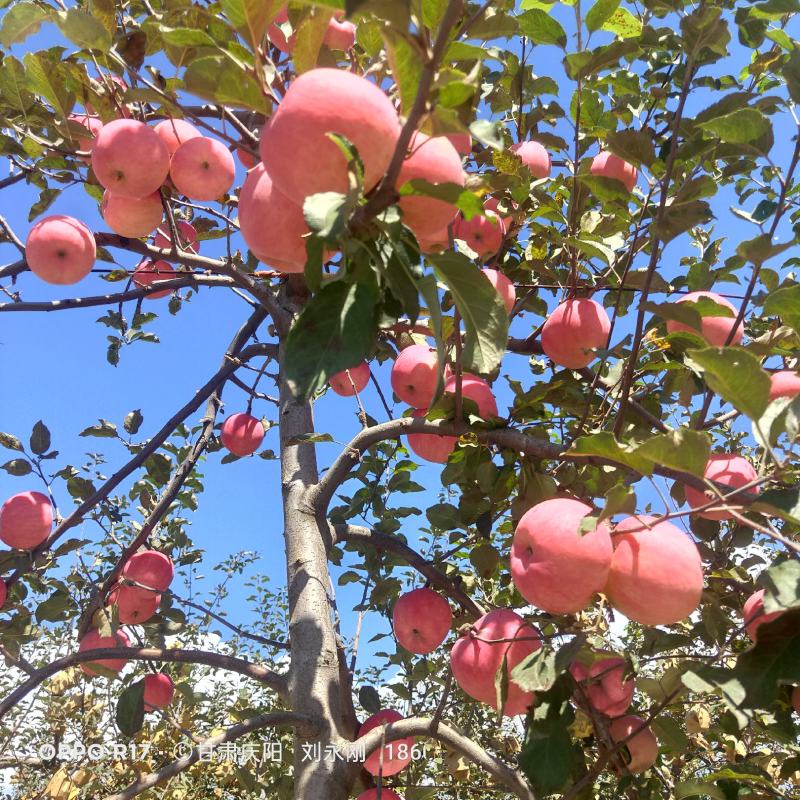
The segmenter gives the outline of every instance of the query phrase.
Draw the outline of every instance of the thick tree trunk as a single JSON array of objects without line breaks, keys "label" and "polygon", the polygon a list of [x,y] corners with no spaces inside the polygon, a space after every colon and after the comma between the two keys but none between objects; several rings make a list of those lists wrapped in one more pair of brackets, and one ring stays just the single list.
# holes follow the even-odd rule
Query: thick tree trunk
[{"label": "thick tree trunk", "polygon": [[298,731],[295,737],[294,770],[296,800],[344,800],[350,792],[346,766],[325,750],[327,745],[350,738],[346,721],[350,716],[344,699],[336,637],[333,621],[326,547],[315,518],[304,506],[304,493],[318,478],[314,444],[291,444],[292,439],[314,431],[311,402],[297,402],[281,380],[280,409],[280,436],[285,548],[287,575],[291,664],[289,682],[289,698],[292,710],[313,718],[320,734],[311,740]]}]

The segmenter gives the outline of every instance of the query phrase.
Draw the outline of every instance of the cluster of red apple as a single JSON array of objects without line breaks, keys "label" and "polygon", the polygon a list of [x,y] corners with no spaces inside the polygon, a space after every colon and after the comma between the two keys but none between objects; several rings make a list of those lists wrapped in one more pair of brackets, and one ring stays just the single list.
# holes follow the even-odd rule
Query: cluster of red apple
[{"label": "cluster of red apple", "polygon": [[[155,550],[145,550],[133,554],[123,567],[120,580],[109,593],[106,604],[116,606],[118,619],[121,624],[143,624],[154,614],[159,606],[162,592],[167,590],[173,578],[174,570],[171,558]],[[54,520],[53,509],[49,496],[39,492],[25,491],[14,495],[6,500],[0,508],[0,540],[13,549],[30,551],[48,540]],[[172,699],[174,688],[171,678],[162,672],[145,677],[144,695],[146,710],[165,707]],[[97,648],[130,646],[130,638],[123,628],[111,635],[103,637],[97,629],[90,629],[80,641],[79,650],[84,651]],[[128,663],[123,659],[111,659],[95,662],[104,668],[118,672]],[[6,603],[7,591],[5,582],[0,577],[0,608]],[[87,676],[98,675],[93,664],[83,664],[81,668]]]}]

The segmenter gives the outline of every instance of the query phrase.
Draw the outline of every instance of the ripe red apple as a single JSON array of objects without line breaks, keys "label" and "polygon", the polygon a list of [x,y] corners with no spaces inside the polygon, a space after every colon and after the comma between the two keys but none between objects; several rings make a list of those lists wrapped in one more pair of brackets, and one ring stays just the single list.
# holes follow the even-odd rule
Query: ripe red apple
[{"label": "ripe red apple", "polygon": [[485,259],[496,254],[503,244],[505,233],[505,227],[501,219],[494,213],[488,212],[484,215],[475,215],[469,221],[459,214],[454,225],[454,237],[463,240],[471,250],[475,252],[480,259]]},{"label": "ripe red apple", "polygon": [[[458,152],[446,137],[430,137],[418,131],[412,138],[409,148],[409,154],[403,163],[397,181],[398,190],[407,182],[416,179],[423,179],[434,185],[452,183],[463,187],[465,183],[465,175]],[[414,232],[415,236],[430,236],[438,233],[455,219],[457,208],[453,204],[437,198],[419,195],[403,196],[399,202],[404,224]]]},{"label": "ripe red apple", "polygon": [[[655,736],[648,725],[633,736],[625,745],[630,755],[630,761],[627,765],[627,770],[632,774],[636,774],[646,771],[654,764],[658,756],[658,743]],[[612,720],[608,729],[612,740],[616,743],[624,740],[646,722],[638,716],[629,715]]]},{"label": "ripe red apple", "polygon": [[[703,336],[710,345],[718,347],[723,347],[735,323],[737,312],[733,305],[725,298],[712,292],[701,291],[688,293],[677,301],[678,303],[695,302],[701,298],[707,298],[719,305],[726,307],[732,312],[734,316],[702,316],[701,331],[674,320],[667,320],[666,326],[668,333],[684,331]],[[740,323],[736,330],[730,344],[735,345],[740,344],[743,338],[743,325]]]},{"label": "ripe red apple", "polygon": [[[195,254],[199,252],[199,243],[195,227],[186,221],[180,220],[176,222],[179,241],[179,249]],[[164,224],[156,232],[153,243],[154,247],[165,249],[170,249],[172,242],[171,230],[168,225]]]},{"label": "ripe red apple", "polygon": [[264,436],[264,428],[260,420],[246,413],[236,413],[226,419],[222,427],[220,437],[223,445],[233,454],[242,457],[251,455],[259,448]]},{"label": "ripe red apple", "polygon": [[233,184],[235,173],[235,164],[232,155],[222,142],[213,138],[201,136],[187,141],[180,145],[173,155],[170,166],[170,176],[174,185],[178,192],[194,200],[208,201],[217,199],[228,192]]},{"label": "ripe red apple", "polygon": [[259,162],[260,159],[243,146],[238,146],[234,151],[240,162],[244,167],[248,171],[254,168]]},{"label": "ripe red apple", "polygon": [[274,18],[268,29],[267,34],[269,40],[277,49],[286,54],[291,54],[294,42],[294,36],[291,36],[291,44],[287,39],[285,34],[280,26],[289,21],[288,10],[287,6],[283,6],[278,12]]},{"label": "ripe red apple", "polygon": [[[78,145],[78,149],[86,153],[90,153],[93,148],[95,140],[103,125],[102,121],[98,117],[87,114],[72,114],[67,118],[71,121],[81,125],[86,128],[89,134],[88,136],[81,136],[77,138]],[[89,155],[80,157],[88,163],[91,160]]]},{"label": "ripe red apple", "polygon": [[363,792],[358,796],[357,800],[404,800],[401,796],[392,790],[387,788],[382,787],[381,790],[380,797],[376,788],[369,789]]},{"label": "ripe red apple", "polygon": [[516,289],[514,283],[502,273],[494,269],[484,268],[483,273],[494,287],[500,295],[509,314],[511,313],[516,302]]},{"label": "ripe red apple", "polygon": [[590,506],[575,498],[560,497],[543,501],[530,508],[521,518],[514,533],[510,559],[513,582],[524,598],[544,611],[556,614],[574,614],[587,607],[596,593],[603,590],[610,568],[613,550],[609,526],[600,522],[592,532],[582,533],[580,527],[583,520],[592,510]]},{"label": "ripe red apple", "polygon": [[454,133],[450,134],[446,134],[446,138],[449,140],[461,157],[470,155],[472,150],[472,136],[468,133]]},{"label": "ripe red apple", "polygon": [[623,183],[628,192],[632,192],[638,180],[638,172],[636,168],[621,158],[607,151],[601,153],[593,159],[590,169],[592,175],[604,177]]},{"label": "ripe red apple", "polygon": [[152,711],[165,708],[172,702],[175,693],[175,689],[173,681],[167,674],[158,672],[146,675],[144,679],[144,705],[145,711]]},{"label": "ripe red apple", "polygon": [[[495,197],[489,197],[484,200],[484,210],[492,212],[499,217],[507,234],[511,229],[515,219],[514,215],[517,210],[517,204],[512,201],[510,204],[511,212],[503,212],[500,208],[500,201]],[[504,200],[504,205],[509,206],[508,202]]]},{"label": "ripe red apple", "polygon": [[0,539],[10,547],[22,550],[34,549],[49,537],[53,521],[53,509],[49,497],[39,492],[26,491],[14,495],[6,500],[0,508]]},{"label": "ripe red apple", "polygon": [[303,273],[306,261],[306,236],[310,233],[303,214],[302,207],[292,201],[277,188],[265,170],[264,164],[260,163],[248,172],[239,197],[239,220],[241,233],[248,246],[261,261],[282,272]]},{"label": "ripe red apple", "polygon": [[105,124],[97,136],[92,152],[92,168],[101,185],[115,194],[140,198],[151,194],[159,189],[169,173],[170,159],[169,151],[163,140],[154,130],[143,123],[132,119],[118,119]]},{"label": "ripe red apple", "polygon": [[588,667],[576,661],[571,664],[570,671],[576,681],[582,683],[586,699],[593,709],[609,717],[616,717],[624,714],[631,704],[636,684],[632,678],[625,678],[626,660],[616,656],[596,661]]},{"label": "ripe red apple", "polygon": [[73,217],[61,215],[52,215],[39,220],[30,230],[25,245],[25,256],[27,265],[36,276],[48,283],[58,285],[76,284],[90,273],[96,258],[96,246],[93,234],[83,223]]},{"label": "ripe red apple", "polygon": [[400,352],[392,367],[391,376],[391,384],[394,392],[400,400],[417,409],[428,408],[434,400],[438,379],[438,360],[436,351],[424,344],[416,344],[405,348]]},{"label": "ripe red apple", "polygon": [[0,610],[5,605],[8,593],[7,586],[4,580],[0,577]]},{"label": "ripe red apple", "polygon": [[771,384],[769,398],[771,401],[781,397],[788,397],[792,398],[800,395],[800,373],[793,370],[784,370],[775,372],[770,376]]},{"label": "ripe red apple", "polygon": [[[96,629],[91,629],[82,638],[79,645],[79,652],[101,648],[130,647],[130,640],[125,631],[121,629],[116,631],[115,635],[103,637]],[[100,666],[118,673],[128,663],[126,658],[115,658],[113,659],[102,659],[95,662],[82,663],[79,668],[89,677],[100,674],[93,667]]]},{"label": "ripe red apple", "polygon": [[428,654],[437,649],[445,639],[452,624],[452,612],[446,599],[430,588],[419,588],[401,595],[396,602],[393,611],[393,630],[398,643],[410,652],[418,654]]},{"label": "ripe red apple", "polygon": [[450,249],[450,243],[449,226],[446,227],[430,236],[416,236],[420,248],[420,252],[426,255],[439,253]]},{"label": "ripe red apple", "polygon": [[544,353],[556,364],[571,369],[580,369],[585,367],[595,359],[595,348],[606,348],[611,327],[610,320],[605,309],[596,301],[586,298],[578,298],[564,301],[551,313],[544,324],[541,334],[541,342]]},{"label": "ripe red apple", "polygon": [[[411,450],[422,459],[435,463],[446,463],[458,441],[458,437],[421,433],[413,433],[408,435],[408,443]],[[424,417],[427,413],[427,409],[418,409],[413,412],[413,417]]]},{"label": "ripe red apple", "polygon": [[356,27],[353,23],[343,20],[337,20],[334,15],[329,21],[328,26],[323,39],[323,43],[331,49],[346,51],[350,50],[354,46],[356,38]]},{"label": "ripe red apple", "polygon": [[684,532],[668,521],[659,521],[655,516],[628,516],[617,525],[613,539],[614,552],[606,586],[604,591],[613,607],[631,619],[646,625],[668,625],[687,618],[699,605],[703,588],[703,573],[701,556],[695,544]]},{"label": "ripe red apple", "polygon": [[380,88],[365,78],[348,71],[328,68],[315,68],[304,73],[293,81],[269,124],[262,133],[260,147],[262,161],[279,190],[300,206],[308,195],[321,192],[346,192],[348,188],[347,161],[337,144],[328,137],[327,133],[338,133],[354,145],[364,165],[366,190],[371,189],[385,173],[394,151],[400,129],[397,113],[389,99]]},{"label": "ripe red apple", "polygon": [[135,624],[142,624],[151,618],[160,605],[161,594],[136,586],[122,584],[114,587],[108,595],[108,605],[115,605],[117,609],[119,622],[124,625]]},{"label": "ripe red apple", "polygon": [[154,127],[154,131],[162,138],[168,150],[171,157],[182,144],[191,139],[202,137],[201,133],[194,125],[183,119],[166,119],[159,123]]},{"label": "ripe red apple", "polygon": [[105,222],[113,231],[121,236],[132,238],[138,238],[148,236],[157,228],[161,221],[163,214],[163,209],[160,192],[155,192],[150,195],[140,198],[134,198],[113,194],[106,189],[103,196],[100,209]]},{"label": "ripe red apple", "polygon": [[511,150],[517,154],[535,179],[541,179],[549,177],[551,170],[551,160],[548,152],[541,143],[533,141],[527,141],[512,145]]},{"label": "ripe red apple", "polygon": [[[711,456],[704,472],[705,478],[735,489],[743,486],[757,479],[758,475],[749,461],[738,455],[724,453]],[[693,508],[699,508],[718,496],[710,490],[705,494],[688,486],[685,489],[686,502]],[[733,519],[733,515],[725,509],[710,509],[697,514],[701,517],[712,520],[722,520]],[[756,495],[759,491],[758,487],[754,486],[746,490],[747,494]],[[732,509],[742,509],[733,498],[730,503]]]},{"label": "ripe red apple", "polygon": [[[133,283],[140,288],[147,287],[156,282],[170,279],[176,275],[174,268],[167,261],[159,260],[154,262],[147,260],[143,260],[135,269],[132,276]],[[147,294],[144,299],[153,300],[165,297],[172,293],[173,289],[165,289]]]},{"label": "ripe red apple", "polygon": [[136,553],[128,559],[122,570],[122,577],[125,579],[158,592],[162,592],[167,590],[174,576],[174,567],[172,561],[166,554],[153,550],[145,550]]},{"label": "ripe red apple", "polygon": [[495,680],[504,660],[508,679],[508,693],[502,713],[508,717],[524,713],[535,697],[533,693],[524,691],[510,679],[510,674],[519,662],[541,647],[540,632],[510,609],[497,609],[486,614],[476,621],[470,633],[461,636],[452,648],[450,656],[451,668],[455,680],[466,694],[496,709],[498,704]]},{"label": "ripe red apple", "polygon": [[800,714],[800,686],[796,686],[793,690],[791,696],[791,700],[794,711],[798,714]]},{"label": "ripe red apple", "polygon": [[[376,749],[365,760],[363,768],[372,775],[390,776],[398,773],[407,767],[413,758],[411,752],[415,741],[412,736],[387,743],[383,749],[383,761],[381,765],[381,748]],[[358,732],[358,738],[375,728],[404,719],[402,715],[392,709],[387,709],[378,712],[369,717],[361,726]]]},{"label": "ripe red apple", "polygon": [[781,611],[764,614],[764,590],[761,589],[754,592],[745,602],[743,608],[743,619],[747,635],[753,642],[757,642],[757,634],[758,628],[762,625],[773,621],[782,615]]},{"label": "ripe red apple", "polygon": [[369,382],[370,374],[370,370],[369,366],[365,361],[353,367],[336,373],[330,377],[329,383],[333,391],[340,396],[352,396],[363,391]]},{"label": "ripe red apple", "polygon": [[[467,373],[462,374],[461,390],[462,396],[475,402],[478,407],[478,413],[484,419],[488,420],[499,416],[497,404],[490,385],[483,378]],[[456,394],[457,380],[455,375],[451,375],[445,380],[444,393],[449,394]]]}]

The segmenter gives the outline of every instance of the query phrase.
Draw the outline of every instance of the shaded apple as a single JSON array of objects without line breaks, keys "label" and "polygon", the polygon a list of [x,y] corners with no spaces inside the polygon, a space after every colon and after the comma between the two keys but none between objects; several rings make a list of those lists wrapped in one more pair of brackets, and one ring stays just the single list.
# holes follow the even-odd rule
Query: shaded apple
[{"label": "shaded apple", "polygon": [[[600,658],[588,667],[576,661],[571,664],[570,671],[575,680],[582,684],[586,700],[594,710],[607,716],[614,717],[622,715],[630,706],[634,695],[635,683],[633,679],[625,677],[627,666],[626,660],[620,657]],[[578,700],[583,701],[581,694],[577,693]]]},{"label": "shaded apple", "polygon": [[[488,420],[499,416],[495,397],[490,385],[484,378],[468,373],[462,373],[461,390],[462,397],[473,401],[477,405],[479,415],[484,419]],[[455,395],[457,388],[457,380],[456,375],[451,375],[445,380],[444,391],[447,394]]]},{"label": "shaded apple", "polygon": [[[703,316],[700,331],[675,320],[667,320],[666,325],[668,333],[683,331],[701,335],[711,346],[723,347],[735,323],[737,312],[734,306],[725,298],[713,292],[700,291],[689,293],[675,302],[680,303],[692,303],[704,298],[711,300],[716,304],[726,307],[732,312],[732,316]],[[743,338],[743,326],[740,322],[731,341],[731,345],[739,345]]]},{"label": "shaded apple", "polygon": [[90,161],[90,153],[93,148],[95,140],[103,125],[102,121],[96,116],[85,114],[71,114],[67,119],[84,127],[88,131],[89,136],[79,136],[77,140],[79,150],[89,155],[84,155],[80,157],[88,163]]},{"label": "shaded apple", "polygon": [[[176,273],[171,264],[163,260],[154,261],[144,260],[135,269],[132,275],[133,282],[139,287],[147,287],[156,282],[169,279],[175,277]],[[152,292],[146,295],[144,299],[153,300],[166,297],[171,294],[173,289],[166,289]]]},{"label": "shaded apple", "polygon": [[[410,449],[419,457],[433,463],[446,463],[450,455],[456,446],[458,437],[425,433],[410,433],[407,438]],[[413,412],[413,417],[424,417],[427,413],[427,409],[418,409]]]},{"label": "shaded apple", "polygon": [[[96,629],[91,629],[82,638],[79,645],[79,652],[102,648],[130,647],[130,640],[126,632],[121,629],[116,631],[114,635],[102,637]],[[81,670],[89,677],[101,674],[94,669],[99,666],[117,673],[121,671],[128,662],[126,658],[114,658],[112,659],[101,659],[95,662],[87,662],[80,665]]]},{"label": "shaded apple", "polygon": [[487,212],[486,215],[476,215],[467,221],[463,216],[459,214],[454,225],[453,233],[455,238],[463,240],[471,250],[475,252],[480,259],[485,259],[496,254],[503,244],[505,233],[505,227],[501,219],[492,212]]},{"label": "shaded apple", "polygon": [[513,309],[516,302],[516,289],[514,283],[502,273],[495,269],[483,268],[483,273],[500,295],[509,315]]},{"label": "shaded apple", "polygon": [[160,605],[161,595],[148,589],[130,585],[121,584],[114,586],[108,596],[108,604],[116,606],[119,622],[124,625],[137,624],[142,624],[151,618]]},{"label": "shaded apple", "polygon": [[[179,242],[179,249],[189,252],[193,254],[197,254],[200,248],[196,229],[192,224],[183,220],[179,220],[174,224],[177,230]],[[165,249],[171,249],[172,241],[172,236],[171,231],[168,225],[164,223],[156,232],[153,243],[154,247]]]},{"label": "shaded apple", "polygon": [[537,179],[541,179],[549,177],[551,170],[551,160],[548,152],[544,146],[540,143],[535,141],[526,141],[512,145],[510,149],[520,157],[523,163],[529,170],[532,176]]},{"label": "shaded apple", "polygon": [[[645,726],[631,737],[624,746],[628,750],[630,761],[623,752],[623,757],[627,764],[627,771],[633,774],[644,772],[654,764],[658,756],[658,743],[655,736],[649,726]],[[608,729],[610,735],[613,742],[618,743],[626,739],[643,725],[645,721],[637,716],[629,715],[612,720]]]},{"label": "shaded apple", "polygon": [[632,192],[638,180],[638,172],[636,167],[610,152],[603,151],[593,159],[590,169],[592,175],[608,178],[622,183],[628,192]]},{"label": "shaded apple", "polygon": [[771,384],[769,396],[770,401],[782,397],[787,397],[791,398],[800,396],[800,373],[793,370],[783,370],[772,373],[770,377]]},{"label": "shaded apple", "polygon": [[773,621],[782,615],[782,611],[768,613],[764,613],[764,596],[765,592],[763,589],[759,589],[749,596],[745,602],[743,608],[743,619],[747,635],[753,642],[757,642],[757,632],[760,626]]}]

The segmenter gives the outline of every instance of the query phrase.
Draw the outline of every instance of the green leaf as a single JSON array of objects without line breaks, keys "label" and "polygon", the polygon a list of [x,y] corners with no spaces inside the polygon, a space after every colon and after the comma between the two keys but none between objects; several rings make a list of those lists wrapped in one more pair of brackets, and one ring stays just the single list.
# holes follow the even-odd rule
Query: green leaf
[{"label": "green leaf", "polygon": [[503,128],[502,124],[498,121],[493,121],[482,119],[477,119],[469,125],[470,135],[481,143],[493,149],[502,151],[504,149]]},{"label": "green leaf", "polygon": [[627,39],[641,36],[643,26],[641,20],[634,16],[630,11],[625,8],[618,8],[607,20],[602,26],[603,30],[611,32],[621,39]]},{"label": "green leaf", "polygon": [[240,66],[225,56],[216,55],[199,57],[190,63],[184,75],[184,82],[188,91],[200,97],[224,104],[251,109],[263,113],[268,112],[268,104],[256,79],[251,75],[243,71]]},{"label": "green leaf", "polygon": [[369,685],[363,685],[359,688],[358,695],[359,701],[361,705],[368,713],[373,714],[381,710],[382,706],[382,702],[378,691],[373,687]]},{"label": "green leaf", "polygon": [[125,736],[133,737],[144,725],[144,680],[140,680],[125,688],[118,699],[116,710],[116,721],[120,730]]},{"label": "green leaf", "polygon": [[49,597],[38,605],[35,612],[36,619],[40,622],[44,621],[55,622],[66,620],[76,608],[74,603],[66,590],[62,589],[56,591]]},{"label": "green leaf", "polygon": [[30,474],[32,471],[32,465],[25,459],[14,459],[7,462],[0,467],[12,476],[21,477]]},{"label": "green leaf", "polygon": [[83,430],[83,431],[78,435],[84,437],[117,438],[117,426],[106,420],[100,419],[98,425],[91,426]]},{"label": "green leaf", "polygon": [[220,0],[223,11],[233,26],[239,31],[254,50],[259,46],[269,25],[283,5],[283,0]]},{"label": "green leaf", "polygon": [[20,440],[16,437],[8,433],[0,432],[0,446],[12,450],[22,452],[23,450],[23,446]]},{"label": "green leaf", "polygon": [[171,45],[183,47],[216,47],[216,42],[205,30],[177,27],[179,28],[169,28],[163,27],[159,29],[160,36],[165,42]]},{"label": "green leaf", "polygon": [[104,53],[111,47],[111,35],[100,19],[92,14],[77,8],[71,8],[67,11],[58,13],[57,18],[58,27],[67,39],[80,48],[103,51]]},{"label": "green leaf", "polygon": [[628,467],[643,475],[652,475],[654,464],[647,458],[642,457],[638,452],[620,444],[610,432],[602,431],[597,433],[577,438],[570,448],[569,453],[590,457],[594,456],[603,458]]},{"label": "green leaf", "polygon": [[0,94],[5,102],[14,109],[20,111],[27,111],[35,101],[32,93],[28,90],[24,67],[17,59],[9,55],[4,58],[0,67]]},{"label": "green leaf", "polygon": [[33,453],[37,455],[43,455],[50,449],[51,443],[51,435],[49,430],[43,421],[39,420],[34,424],[30,438],[30,448]]},{"label": "green leaf", "polygon": [[764,304],[764,314],[771,316],[777,316],[781,318],[782,322],[800,333],[800,284],[784,287],[769,293]]},{"label": "green leaf", "polygon": [[686,352],[685,359],[688,366],[702,374],[709,388],[751,419],[756,420],[761,418],[769,403],[770,379],[768,374],[761,368],[759,359],[747,351],[737,347],[716,348],[711,347],[702,349],[691,349]]},{"label": "green leaf", "polygon": [[301,74],[317,66],[317,62],[332,12],[321,7],[313,7],[310,14],[305,15],[302,19],[297,28],[295,41],[292,52],[292,56],[297,74]]},{"label": "green leaf", "polygon": [[675,785],[674,792],[675,800],[684,800],[695,797],[707,797],[713,800],[726,800],[726,796],[723,790],[713,783],[702,782],[698,781],[684,781]]},{"label": "green leaf", "polygon": [[307,196],[303,204],[303,213],[306,221],[311,231],[327,241],[333,241],[345,232],[347,221],[352,210],[352,203],[348,195],[335,192],[325,192]]},{"label": "green leaf", "polygon": [[742,242],[736,248],[737,255],[755,264],[759,265],[771,258],[778,255],[794,246],[794,242],[791,241],[779,244],[772,244],[771,237],[767,234],[762,234],[754,239]]},{"label": "green leaf", "polygon": [[434,334],[437,350],[437,355],[439,371],[435,395],[436,399],[441,395],[444,385],[444,368],[446,363],[445,336],[443,326],[443,321],[436,280],[433,275],[425,275],[417,281],[420,294],[423,298],[428,309],[429,323]]},{"label": "green leaf", "polygon": [[800,103],[800,49],[796,48],[792,50],[783,68],[783,76],[786,82],[787,89],[792,100],[796,103]]},{"label": "green leaf", "polygon": [[400,95],[400,110],[403,115],[408,115],[416,98],[425,59],[425,55],[418,41],[409,35],[391,28],[384,28],[382,33],[389,65]]},{"label": "green leaf", "polygon": [[67,88],[63,65],[48,59],[45,54],[28,52],[24,57],[28,86],[35,93],[46,99],[52,106],[57,115],[64,121],[67,117],[67,111],[73,104],[74,98]]},{"label": "green leaf", "polygon": [[618,8],[620,4],[620,0],[598,0],[587,13],[585,19],[586,28],[591,32],[598,30],[606,23]]},{"label": "green leaf", "polygon": [[433,184],[424,179],[418,178],[406,182],[399,191],[400,196],[418,195],[436,198],[452,204],[459,209],[467,220],[481,214],[484,210],[482,203],[473,192],[453,183],[447,183]]},{"label": "green leaf", "polygon": [[143,415],[139,409],[135,409],[127,414],[124,419],[123,426],[126,432],[132,435],[137,433],[143,421]]},{"label": "green leaf", "polygon": [[0,44],[6,47],[23,42],[28,37],[38,32],[42,24],[49,16],[48,10],[31,2],[20,2],[10,8],[4,15],[0,24]]},{"label": "green leaf", "polygon": [[742,108],[723,116],[700,123],[698,127],[713,138],[725,143],[744,144],[754,141],[770,130],[770,122],[764,114],[755,108]]},{"label": "green leaf", "polygon": [[656,736],[659,741],[659,744],[669,752],[676,753],[684,753],[690,746],[690,741],[683,728],[683,723],[674,718],[662,714],[656,717],[651,723],[651,727]]},{"label": "green leaf", "polygon": [[800,562],[796,559],[787,559],[770,567],[760,578],[760,584],[765,587],[764,610],[767,613],[800,607]]},{"label": "green leaf", "polygon": [[607,147],[612,153],[637,166],[650,166],[655,160],[655,153],[652,136],[646,131],[639,131],[627,129],[609,134],[606,138]]},{"label": "green leaf", "polygon": [[667,243],[683,233],[699,225],[705,224],[714,217],[708,202],[697,200],[678,204],[673,203],[665,208],[660,222],[654,223],[654,230],[663,243]]},{"label": "green leaf", "polygon": [[377,302],[375,289],[367,284],[348,284],[340,280],[324,286],[309,302],[295,321],[286,340],[285,370],[288,383],[296,397],[307,397],[321,389],[330,375],[359,363],[369,354],[376,334],[375,318]]},{"label": "green leaf", "polygon": [[429,260],[433,263],[437,276],[448,288],[465,325],[465,337],[463,353],[464,367],[471,372],[486,375],[498,369],[504,355],[508,333],[509,317],[501,297],[486,279],[481,270],[463,254],[448,252],[432,256]]},{"label": "green leaf", "polygon": [[511,676],[512,681],[526,691],[542,692],[551,689],[560,675],[565,672],[579,652],[585,641],[585,637],[579,635],[557,650],[547,646],[542,647],[522,660],[512,671]]},{"label": "green leaf", "polygon": [[599,47],[590,51],[583,51],[568,55],[564,61],[568,76],[573,80],[580,80],[606,69],[610,69],[620,65],[624,58],[637,52],[639,48],[635,41],[629,40],[619,40],[609,45]]},{"label": "green leaf", "polygon": [[558,21],[543,10],[534,8],[525,12],[517,17],[520,34],[528,37],[534,44],[549,44],[556,45],[562,48],[566,46],[567,39],[565,30]]},{"label": "green leaf", "polygon": [[685,428],[679,428],[672,431],[657,435],[645,441],[636,448],[635,453],[649,459],[653,463],[699,476],[703,476],[708,460],[710,452],[710,436],[706,433]]}]

